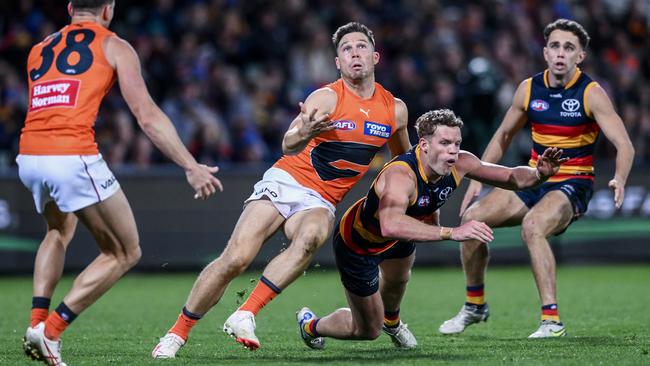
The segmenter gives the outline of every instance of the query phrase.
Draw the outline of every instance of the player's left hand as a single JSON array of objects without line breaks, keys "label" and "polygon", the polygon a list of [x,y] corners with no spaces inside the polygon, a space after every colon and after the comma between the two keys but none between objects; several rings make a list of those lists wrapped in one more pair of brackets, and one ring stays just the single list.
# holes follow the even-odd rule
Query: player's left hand
[{"label": "player's left hand", "polygon": [[197,164],[186,171],[186,178],[189,184],[191,185],[195,192],[194,199],[200,199],[204,200],[207,199],[218,191],[223,191],[223,186],[219,179],[218,179],[213,175],[219,171],[219,167],[210,167],[203,164]]},{"label": "player's left hand", "polygon": [[538,157],[537,166],[537,170],[539,175],[541,179],[545,180],[556,174],[559,170],[561,165],[569,160],[569,158],[561,158],[563,150],[555,147],[551,147],[546,149],[542,155]]},{"label": "player's left hand", "polygon": [[614,179],[613,179],[609,181],[608,186],[614,193],[614,199],[616,208],[619,209],[621,208],[624,198],[624,185],[619,182],[618,180]]}]

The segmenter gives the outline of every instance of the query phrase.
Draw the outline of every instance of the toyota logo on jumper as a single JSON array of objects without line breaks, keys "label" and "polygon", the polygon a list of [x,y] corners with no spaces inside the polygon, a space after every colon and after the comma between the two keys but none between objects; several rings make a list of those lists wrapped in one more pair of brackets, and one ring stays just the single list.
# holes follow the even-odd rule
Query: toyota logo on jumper
[{"label": "toyota logo on jumper", "polygon": [[580,107],[580,103],[578,100],[574,99],[567,99],[562,102],[562,109],[568,112],[576,112]]}]

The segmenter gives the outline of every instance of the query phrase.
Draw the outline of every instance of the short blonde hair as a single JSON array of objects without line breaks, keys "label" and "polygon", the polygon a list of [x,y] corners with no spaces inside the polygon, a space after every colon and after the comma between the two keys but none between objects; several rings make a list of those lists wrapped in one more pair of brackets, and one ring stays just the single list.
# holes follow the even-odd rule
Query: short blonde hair
[{"label": "short blonde hair", "polygon": [[457,127],[462,128],[464,124],[461,118],[455,115],[454,111],[447,109],[439,109],[437,110],[432,110],[425,113],[418,118],[415,124],[415,128],[418,136],[420,138],[434,134],[439,125],[445,125],[451,127]]}]

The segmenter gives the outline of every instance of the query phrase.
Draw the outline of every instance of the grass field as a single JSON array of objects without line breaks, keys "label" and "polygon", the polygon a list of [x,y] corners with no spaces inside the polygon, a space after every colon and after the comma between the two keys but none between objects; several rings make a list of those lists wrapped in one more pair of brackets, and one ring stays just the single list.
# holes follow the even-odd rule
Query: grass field
[{"label": "grass field", "polygon": [[[402,307],[402,317],[418,338],[419,346],[415,351],[396,350],[385,335],[373,342],[349,342],[329,339],[325,351],[308,351],[299,337],[294,318],[294,311],[307,304],[319,315],[347,305],[336,272],[313,268],[259,313],[257,321],[257,332],[263,347],[255,353],[244,349],[220,331],[223,321],[237,306],[242,290],[251,291],[259,273],[247,273],[233,282],[221,302],[195,327],[188,343],[174,360],[153,361],[148,354],[175,319],[195,278],[195,274],[129,274],[96,304],[80,316],[64,335],[63,356],[68,365],[200,365],[231,364],[236,365],[315,364],[358,365],[505,364],[560,365],[650,365],[650,295],[649,290],[650,266],[641,266],[612,266],[564,267],[559,269],[559,309],[570,335],[562,339],[542,340],[527,340],[526,336],[536,329],[539,316],[539,304],[531,273],[527,267],[507,268],[491,268],[485,292],[492,310],[490,321],[470,327],[460,336],[440,336],[437,331],[439,324],[456,313],[464,299],[462,272],[458,269],[416,268]],[[0,277],[0,365],[37,365],[22,354],[20,341],[28,321],[31,293],[31,279],[26,277]],[[55,307],[71,283],[71,278],[65,278],[52,302]]]}]

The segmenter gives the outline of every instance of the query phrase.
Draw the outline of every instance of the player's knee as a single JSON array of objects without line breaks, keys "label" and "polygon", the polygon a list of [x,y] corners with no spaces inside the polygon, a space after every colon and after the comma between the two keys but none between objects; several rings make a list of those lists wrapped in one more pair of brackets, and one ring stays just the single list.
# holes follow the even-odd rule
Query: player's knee
[{"label": "player's knee", "polygon": [[127,268],[131,268],[135,266],[140,260],[142,256],[142,252],[140,247],[139,245],[135,245],[132,249],[128,250],[125,256],[125,264]]},{"label": "player's knee", "polygon": [[250,263],[251,262],[242,256],[229,254],[224,253],[216,260],[221,263],[220,268],[222,268],[226,275],[230,277],[235,277],[244,272]]},{"label": "player's knee", "polygon": [[355,329],[354,336],[355,339],[360,340],[374,340],[378,338],[381,334],[381,328],[379,327],[372,327],[374,328]]},{"label": "player's knee", "polygon": [[411,275],[411,271],[410,270],[405,272],[390,276],[391,277],[382,277],[382,281],[384,281],[388,287],[395,287],[406,286],[410,279]]},{"label": "player's knee", "polygon": [[482,221],[482,215],[477,205],[472,205],[465,211],[461,218],[461,224],[474,220],[478,221]]},{"label": "player's knee", "polygon": [[309,257],[313,256],[318,249],[323,245],[327,238],[327,233],[324,233],[321,228],[304,228],[295,242],[300,246],[301,254],[304,257]]},{"label": "player's knee", "polygon": [[531,215],[526,215],[522,221],[521,228],[521,236],[523,241],[527,243],[531,242],[535,239],[537,239],[544,236],[538,217]]}]

